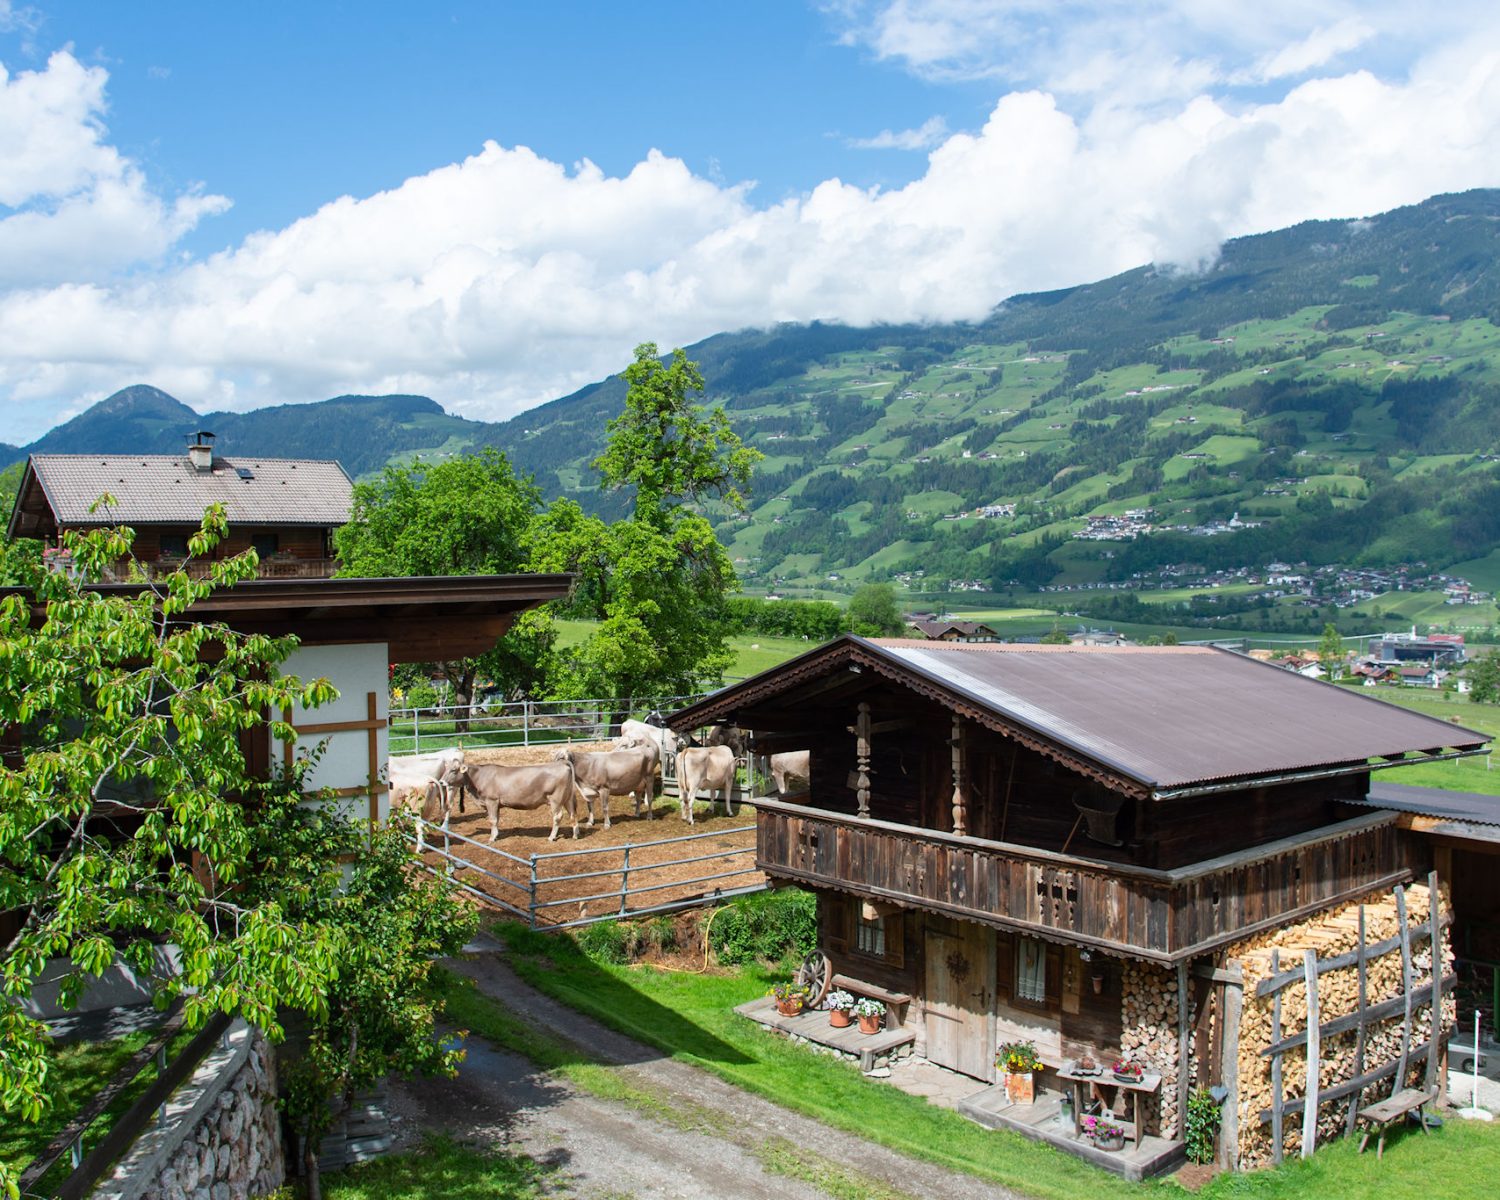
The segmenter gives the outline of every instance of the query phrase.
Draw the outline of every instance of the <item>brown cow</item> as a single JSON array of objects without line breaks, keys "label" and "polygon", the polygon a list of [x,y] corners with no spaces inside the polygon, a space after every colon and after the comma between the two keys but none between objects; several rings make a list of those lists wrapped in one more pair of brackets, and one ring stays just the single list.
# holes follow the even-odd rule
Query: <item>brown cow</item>
[{"label": "brown cow", "polygon": [[594,807],[602,803],[604,828],[611,828],[610,801],[614,795],[632,794],[638,812],[643,799],[649,811],[653,794],[655,767],[647,753],[638,748],[591,752],[562,748],[553,755],[557,762],[568,764],[588,812],[588,826],[594,825]]},{"label": "brown cow", "polygon": [[[647,756],[651,779],[651,801],[659,794],[659,769],[661,765],[661,746],[655,739],[627,728],[611,749],[616,750],[638,750]],[[634,816],[640,816],[641,797],[635,793]],[[645,806],[648,819],[655,819],[652,804],[649,799]],[[641,723],[635,722],[626,722],[627,726]]]},{"label": "brown cow", "polygon": [[551,806],[552,828],[549,840],[557,840],[560,818],[565,811],[569,814],[574,838],[579,836],[572,767],[566,763],[548,763],[536,765],[509,766],[496,764],[465,765],[450,770],[443,780],[448,787],[464,786],[484,805],[490,822],[490,843],[498,839],[498,816],[500,808],[531,809]]}]

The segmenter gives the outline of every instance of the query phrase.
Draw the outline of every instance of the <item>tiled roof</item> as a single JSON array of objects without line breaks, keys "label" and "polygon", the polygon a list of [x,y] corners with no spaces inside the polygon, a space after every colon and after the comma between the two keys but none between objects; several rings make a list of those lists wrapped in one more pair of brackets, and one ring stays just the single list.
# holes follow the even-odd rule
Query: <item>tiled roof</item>
[{"label": "tiled roof", "polygon": [[[337,461],[214,456],[210,471],[196,471],[184,455],[43,455],[32,455],[29,464],[59,525],[70,527],[115,524],[136,526],[198,524],[210,503],[223,503],[230,524],[337,526],[348,521],[352,502],[352,482]],[[107,493],[114,500],[110,506],[94,506]]]}]

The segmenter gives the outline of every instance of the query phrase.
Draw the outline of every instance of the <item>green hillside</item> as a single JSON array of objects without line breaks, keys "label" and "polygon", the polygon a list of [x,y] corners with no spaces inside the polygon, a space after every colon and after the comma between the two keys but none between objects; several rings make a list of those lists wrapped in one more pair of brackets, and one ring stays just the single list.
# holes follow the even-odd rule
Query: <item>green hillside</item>
[{"label": "green hillside", "polygon": [[[766,455],[745,518],[713,513],[751,591],[839,595],[870,579],[900,579],[912,598],[1065,607],[1099,619],[1298,632],[1328,616],[1320,601],[1258,596],[1250,581],[1209,594],[1190,578],[1280,561],[1384,568],[1413,563],[1411,589],[1349,597],[1347,621],[1438,623],[1455,615],[1433,573],[1448,568],[1493,592],[1500,574],[1500,191],[1473,191],[1358,220],[1315,222],[1227,243],[1214,267],[1198,275],[1145,266],[1100,283],[1007,300],[983,323],[854,328],[820,323],[718,335],[688,348],[740,433]],[[617,501],[599,492],[589,465],[624,394],[615,377],[496,425],[460,420],[422,397],[346,397],[315,404],[199,418],[161,393],[97,406],[28,449],[118,447],[176,449],[184,423],[200,421],[219,434],[226,452],[334,456],[360,476],[385,463],[496,444],[549,495],[570,494],[596,512]],[[1184,592],[1126,590],[1141,578],[1168,586],[1182,572]],[[1492,604],[1463,611],[1471,626],[1492,624],[1499,615]],[[1078,539],[1093,519],[1099,540]]]},{"label": "green hillside", "polygon": [[[751,588],[797,593],[846,590],[865,579],[922,574],[922,589],[941,592],[954,580],[1014,594],[1045,585],[1119,582],[1174,562],[1214,569],[1271,561],[1383,565],[1422,561],[1432,568],[1479,561],[1486,579],[1500,575],[1487,558],[1500,544],[1500,424],[1500,191],[1448,196],[1368,220],[1313,223],[1228,243],[1214,269],[1195,277],[1149,267],[1064,292],[1014,298],[978,326],[855,328],[813,325],[713,338],[689,349],[742,434],[767,455],[748,520],[726,518],[721,530]],[[586,464],[621,388],[612,379],[499,426],[494,439],[549,490],[576,490],[589,501]],[[1146,508],[1155,533],[1129,541],[1085,542],[1072,538],[1091,518]],[[982,506],[1014,504],[1016,511],[996,520],[976,516]],[[1237,515],[1247,528],[1206,533]]]}]

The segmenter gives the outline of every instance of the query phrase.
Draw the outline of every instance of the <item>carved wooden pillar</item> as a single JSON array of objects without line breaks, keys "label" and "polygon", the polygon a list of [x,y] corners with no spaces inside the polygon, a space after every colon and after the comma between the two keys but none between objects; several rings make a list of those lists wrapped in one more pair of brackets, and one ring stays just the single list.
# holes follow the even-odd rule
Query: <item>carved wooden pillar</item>
[{"label": "carved wooden pillar", "polygon": [[952,733],[951,742],[953,791],[952,796],[952,832],[959,836],[965,836],[967,832],[966,764],[962,741],[962,725],[960,716],[954,715],[952,719]]},{"label": "carved wooden pillar", "polygon": [[870,704],[862,701],[858,706],[858,715],[856,723],[852,730],[856,735],[857,773],[857,815],[864,819],[870,816],[869,804],[871,791],[870,783],[871,731]]}]

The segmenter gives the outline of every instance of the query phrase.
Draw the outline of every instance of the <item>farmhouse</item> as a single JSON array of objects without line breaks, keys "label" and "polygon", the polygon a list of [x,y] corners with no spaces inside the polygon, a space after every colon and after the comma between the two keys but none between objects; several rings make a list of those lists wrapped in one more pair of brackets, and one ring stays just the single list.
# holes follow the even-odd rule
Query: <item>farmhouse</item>
[{"label": "farmhouse", "polygon": [[[255,547],[260,557],[259,574],[267,578],[317,578],[331,576],[336,568],[331,532],[349,520],[353,485],[337,461],[248,457],[225,458],[213,453],[213,434],[201,431],[183,455],[32,455],[27,462],[8,528],[9,536],[43,540],[49,561],[62,568],[68,565],[60,543],[63,532],[125,524],[135,530],[134,556],[146,572],[177,570],[188,555],[188,543],[211,503],[223,504],[229,525],[228,535],[213,552],[222,559]],[[188,569],[197,576],[207,570],[206,564],[193,562]],[[116,573],[127,579],[129,570],[122,563]]]},{"label": "farmhouse", "polygon": [[[1133,1059],[1147,1071],[1136,1132],[1150,1134],[1131,1154],[1094,1156],[1137,1178],[1180,1157],[1182,1118],[1191,1085],[1225,1086],[1223,1161],[1241,1165],[1281,1159],[1287,1120],[1302,1107],[1280,1065],[1297,1043],[1281,956],[1301,974],[1304,948],[1359,943],[1364,981],[1366,915],[1390,970],[1392,946],[1441,931],[1440,899],[1412,881],[1430,865],[1399,831],[1395,813],[1362,809],[1372,766],[1480,752],[1486,736],[1210,647],[1098,648],[841,639],[703,700],[671,718],[679,731],[725,721],[750,731],[755,753],[810,749],[810,779],[800,794],[757,798],[758,864],[773,880],[817,893],[820,944],[837,985],[887,1004],[887,1038],[944,1067],[995,1085],[997,1045],[1034,1042],[1053,1107],[1012,1105],[992,1087],[967,1103],[972,1115],[1089,1154],[1048,1118],[1083,1060]],[[1337,1059],[1301,1073],[1313,1095],[1303,1145],[1343,1123],[1371,1084],[1437,1071],[1442,1023],[1431,1023],[1432,995],[1444,995],[1443,955],[1429,956],[1426,1009],[1415,976],[1402,1033],[1375,1027],[1362,984],[1355,1004],[1352,967],[1331,960],[1325,1014],[1346,1002],[1356,1010]],[[1097,1100],[1134,1115],[1115,1084],[1094,1084]]]}]

